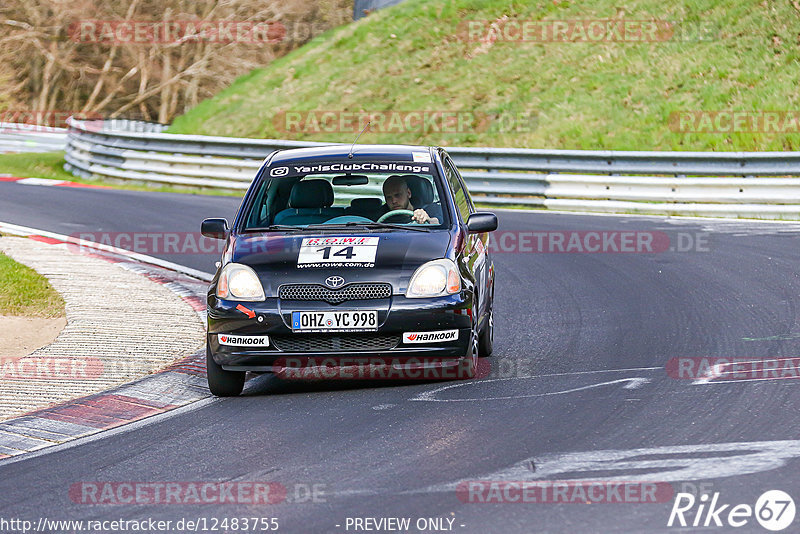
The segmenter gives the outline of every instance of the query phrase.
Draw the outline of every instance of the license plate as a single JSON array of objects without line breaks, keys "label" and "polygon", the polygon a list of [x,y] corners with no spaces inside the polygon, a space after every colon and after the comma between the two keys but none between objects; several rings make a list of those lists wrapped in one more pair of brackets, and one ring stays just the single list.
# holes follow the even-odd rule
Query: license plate
[{"label": "license plate", "polygon": [[313,312],[309,311],[292,311],[292,331],[315,332],[344,331],[375,331],[378,327],[377,311],[342,311]]}]

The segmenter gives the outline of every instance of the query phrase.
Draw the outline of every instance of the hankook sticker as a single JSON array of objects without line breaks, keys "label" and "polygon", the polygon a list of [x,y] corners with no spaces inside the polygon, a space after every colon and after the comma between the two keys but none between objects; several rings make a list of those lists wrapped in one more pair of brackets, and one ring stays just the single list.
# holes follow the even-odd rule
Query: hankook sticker
[{"label": "hankook sticker", "polygon": [[404,332],[403,337],[403,342],[412,344],[419,343],[433,343],[456,340],[458,337],[458,330],[446,330],[444,331],[414,332]]},{"label": "hankook sticker", "polygon": [[218,340],[220,345],[233,346],[241,346],[264,347],[269,346],[269,340],[268,336],[246,336],[226,334],[218,334]]}]

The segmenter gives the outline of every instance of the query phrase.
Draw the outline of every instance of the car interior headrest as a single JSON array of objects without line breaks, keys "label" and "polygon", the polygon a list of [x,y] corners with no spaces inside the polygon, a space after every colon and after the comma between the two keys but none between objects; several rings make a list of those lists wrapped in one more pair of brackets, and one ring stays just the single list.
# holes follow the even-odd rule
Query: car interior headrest
[{"label": "car interior headrest", "polygon": [[289,206],[292,208],[325,208],[331,206],[333,202],[334,195],[332,186],[328,181],[320,179],[312,179],[298,181],[292,188],[289,199]]},{"label": "car interior headrest", "polygon": [[433,187],[430,181],[422,177],[415,175],[401,175],[405,180],[411,192],[411,203],[416,208],[420,208],[433,202]]}]

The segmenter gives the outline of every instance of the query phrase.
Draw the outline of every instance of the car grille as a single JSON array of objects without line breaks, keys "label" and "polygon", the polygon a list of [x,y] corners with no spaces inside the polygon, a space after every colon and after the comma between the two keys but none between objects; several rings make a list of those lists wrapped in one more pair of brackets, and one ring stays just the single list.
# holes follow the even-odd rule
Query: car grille
[{"label": "car grille", "polygon": [[337,289],[331,289],[319,284],[286,284],[279,287],[279,298],[287,300],[314,301],[321,301],[333,304],[337,304],[351,300],[383,299],[391,297],[393,287],[387,283],[352,283]]},{"label": "car grille", "polygon": [[309,334],[288,336],[271,336],[271,340],[276,348],[285,352],[350,352],[388,350],[395,348],[400,342],[400,335],[371,334],[323,335],[313,335]]}]

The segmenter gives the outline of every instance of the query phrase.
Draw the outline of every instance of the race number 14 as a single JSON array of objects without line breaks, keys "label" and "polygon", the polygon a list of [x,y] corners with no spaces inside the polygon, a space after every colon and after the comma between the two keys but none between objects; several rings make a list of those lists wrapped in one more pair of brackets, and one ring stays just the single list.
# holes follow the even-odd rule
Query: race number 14
[{"label": "race number 14", "polygon": [[336,237],[328,238],[309,238],[303,239],[298,256],[298,265],[311,264],[323,264],[315,266],[336,266],[336,264],[359,265],[365,265],[374,264],[379,241],[379,237],[354,237],[350,238]]},{"label": "race number 14", "polygon": [[332,255],[336,257],[343,257],[348,260],[352,259],[355,255],[353,246],[342,247],[338,250],[331,254],[332,250],[335,250],[335,247],[328,246],[317,249],[317,252],[322,252],[323,254],[322,260],[329,260]]}]

